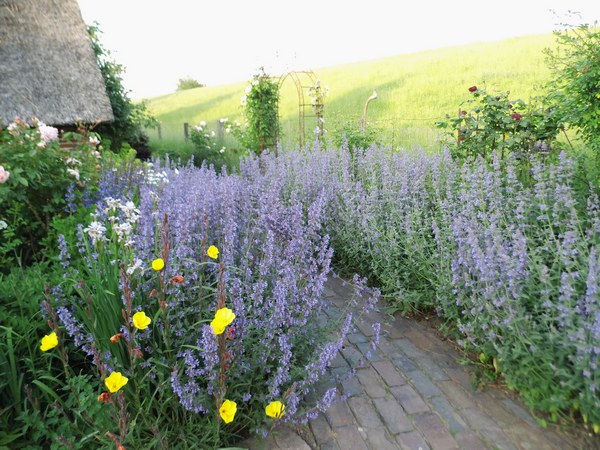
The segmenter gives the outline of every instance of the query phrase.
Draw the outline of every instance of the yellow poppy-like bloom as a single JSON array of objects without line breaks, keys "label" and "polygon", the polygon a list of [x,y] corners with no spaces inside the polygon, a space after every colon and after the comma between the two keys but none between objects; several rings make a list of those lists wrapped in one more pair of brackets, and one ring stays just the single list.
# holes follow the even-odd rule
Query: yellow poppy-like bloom
[{"label": "yellow poppy-like bloom", "polygon": [[217,259],[219,254],[219,251],[217,247],[213,245],[212,245],[208,248],[207,252],[207,254],[210,258],[214,259]]},{"label": "yellow poppy-like bloom", "polygon": [[105,384],[107,388],[111,393],[115,393],[128,383],[128,378],[122,375],[121,372],[112,372],[105,380]]},{"label": "yellow poppy-like bloom", "polygon": [[150,324],[151,322],[151,318],[147,316],[146,315],[143,311],[142,311],[135,313],[132,318],[133,325],[138,329],[142,330],[147,328]]},{"label": "yellow poppy-like bloom", "polygon": [[58,344],[58,338],[57,333],[53,332],[48,335],[46,335],[42,338],[40,347],[41,351],[47,351],[57,346]]},{"label": "yellow poppy-like bloom", "polygon": [[214,318],[210,324],[214,331],[215,335],[219,335],[223,333],[225,329],[236,317],[232,310],[228,308],[220,308],[216,313]]},{"label": "yellow poppy-like bloom", "polygon": [[279,401],[273,401],[266,406],[265,411],[266,415],[269,417],[277,419],[281,418],[283,416],[285,408],[285,405]]},{"label": "yellow poppy-like bloom", "polygon": [[225,424],[227,424],[233,421],[237,410],[237,403],[230,400],[225,400],[219,410],[220,415]]},{"label": "yellow poppy-like bloom", "polygon": [[152,261],[152,266],[153,270],[158,271],[162,271],[165,266],[164,260],[162,258],[158,258]]}]

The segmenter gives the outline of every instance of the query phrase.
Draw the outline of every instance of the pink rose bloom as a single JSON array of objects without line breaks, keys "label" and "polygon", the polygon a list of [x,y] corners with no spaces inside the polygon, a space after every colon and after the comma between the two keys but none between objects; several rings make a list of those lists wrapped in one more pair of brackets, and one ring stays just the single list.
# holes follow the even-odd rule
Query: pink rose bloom
[{"label": "pink rose bloom", "polygon": [[54,128],[55,127],[48,126],[41,122],[39,122],[38,128],[43,142],[46,144],[51,141],[59,139],[58,138],[58,129]]},{"label": "pink rose bloom", "polygon": [[10,173],[11,172],[6,171],[3,166],[0,166],[0,183],[4,183],[9,179]]},{"label": "pink rose bloom", "polygon": [[7,129],[9,133],[10,134],[15,137],[19,135],[19,128],[17,123],[15,122],[13,122],[8,125]]}]

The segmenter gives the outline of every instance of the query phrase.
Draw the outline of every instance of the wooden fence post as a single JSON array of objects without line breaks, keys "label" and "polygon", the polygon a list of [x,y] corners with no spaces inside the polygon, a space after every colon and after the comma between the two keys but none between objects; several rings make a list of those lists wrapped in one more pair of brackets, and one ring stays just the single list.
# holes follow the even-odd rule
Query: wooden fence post
[{"label": "wooden fence post", "polygon": [[222,120],[217,120],[216,125],[217,123],[217,139],[221,146],[224,139],[224,122],[220,121]]},{"label": "wooden fence post", "polygon": [[158,139],[161,140],[162,140],[162,134],[161,123],[158,123],[157,126]]},{"label": "wooden fence post", "polygon": [[189,123],[185,122],[187,123],[184,123],[184,136],[185,142],[188,142],[189,138]]}]

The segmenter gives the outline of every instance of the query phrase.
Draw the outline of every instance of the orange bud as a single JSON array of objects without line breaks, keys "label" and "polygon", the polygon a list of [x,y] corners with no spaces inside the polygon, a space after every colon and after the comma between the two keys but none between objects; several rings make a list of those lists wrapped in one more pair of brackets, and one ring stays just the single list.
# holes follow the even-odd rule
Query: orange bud
[{"label": "orange bud", "polygon": [[152,290],[149,295],[149,298],[153,298],[156,293],[157,293],[156,289],[152,289]]},{"label": "orange bud", "polygon": [[114,344],[118,343],[121,338],[125,338],[125,335],[122,333],[118,333],[114,335],[110,338],[110,341]]},{"label": "orange bud", "polygon": [[124,446],[121,444],[120,443],[117,447],[117,450],[126,450],[125,446]]},{"label": "orange bud", "polygon": [[132,349],[132,351],[135,355],[136,357],[141,359],[142,357],[142,353],[140,349],[136,348]]},{"label": "orange bud", "polygon": [[180,275],[176,276],[175,276],[170,279],[170,283],[173,285],[178,284],[182,284],[184,281],[184,277]]},{"label": "orange bud", "polygon": [[97,400],[98,402],[107,403],[112,402],[112,400],[109,393],[107,392],[103,392],[98,396]]},{"label": "orange bud", "polygon": [[235,334],[235,328],[234,326],[230,326],[226,331],[225,333],[226,335],[226,339],[231,340],[232,340]]},{"label": "orange bud", "polygon": [[167,304],[164,300],[160,300],[159,303],[159,305],[162,310],[166,310],[167,306]]}]

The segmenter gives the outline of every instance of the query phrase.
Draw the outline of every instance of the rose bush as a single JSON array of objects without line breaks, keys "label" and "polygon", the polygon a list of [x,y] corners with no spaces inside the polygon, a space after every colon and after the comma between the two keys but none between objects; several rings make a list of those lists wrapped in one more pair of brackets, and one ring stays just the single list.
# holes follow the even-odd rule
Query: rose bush
[{"label": "rose bush", "polygon": [[0,220],[4,225],[0,231],[0,266],[4,269],[18,261],[25,264],[42,257],[41,251],[43,241],[50,231],[51,222],[55,217],[64,215],[69,207],[75,208],[75,204],[81,204],[85,187],[93,190],[98,177],[98,170],[102,158],[96,134],[87,135],[75,133],[66,133],[63,138],[69,145],[62,148],[58,140],[58,130],[34,119],[31,126],[22,119],[17,118],[4,129],[0,130]]}]

